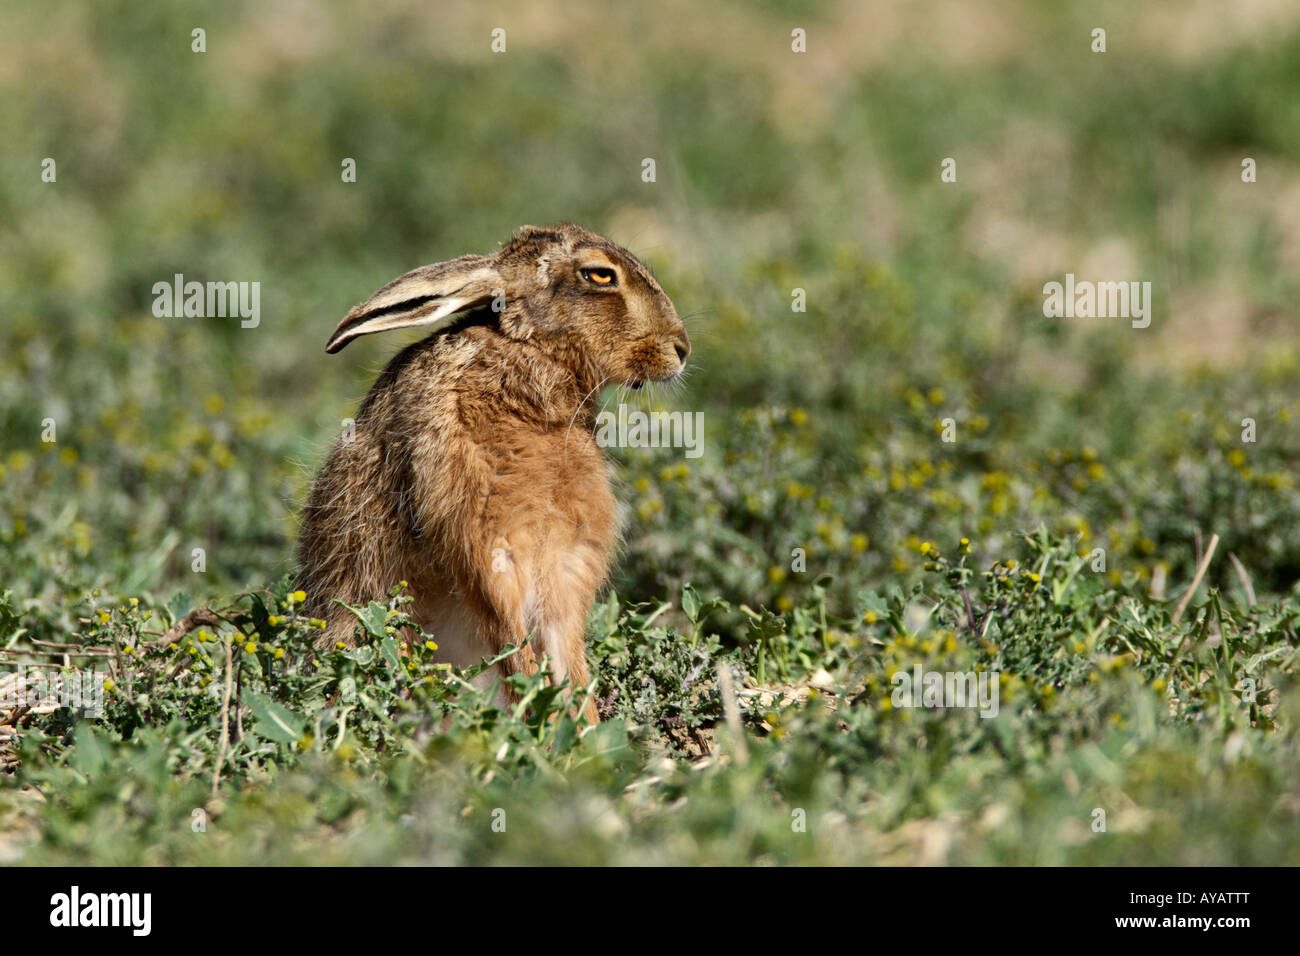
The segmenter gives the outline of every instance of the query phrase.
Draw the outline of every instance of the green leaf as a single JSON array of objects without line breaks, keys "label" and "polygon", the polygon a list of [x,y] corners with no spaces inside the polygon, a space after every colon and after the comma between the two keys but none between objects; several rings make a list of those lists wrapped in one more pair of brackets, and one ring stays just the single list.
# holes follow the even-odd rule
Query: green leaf
[{"label": "green leaf", "polygon": [[98,774],[109,762],[109,743],[89,722],[84,722],[78,724],[74,739],[75,743],[69,758],[70,765],[79,772],[89,775]]},{"label": "green leaf", "polygon": [[682,599],[682,609],[689,620],[693,623],[697,622],[701,604],[697,592],[689,583],[683,586]]},{"label": "green leaf", "polygon": [[385,634],[379,641],[381,652],[390,671],[402,682],[409,682],[409,676],[401,662],[399,648],[392,636]]},{"label": "green leaf", "polygon": [[251,614],[256,633],[268,636],[272,633],[269,622],[269,613],[260,595],[253,593],[251,597]]},{"label": "green leaf", "polygon": [[176,592],[167,603],[166,607],[173,623],[178,622],[194,608],[193,598],[188,591],[182,589]]},{"label": "green leaf", "polygon": [[253,729],[256,734],[264,739],[279,743],[293,743],[302,736],[304,725],[303,718],[274,701],[268,696],[245,690],[241,698],[244,703],[252,712],[255,722]]},{"label": "green leaf", "polygon": [[382,604],[372,601],[363,609],[357,608],[342,602],[338,602],[354,614],[360,621],[367,632],[378,641],[382,641],[386,635],[385,627],[387,622],[387,608]]}]

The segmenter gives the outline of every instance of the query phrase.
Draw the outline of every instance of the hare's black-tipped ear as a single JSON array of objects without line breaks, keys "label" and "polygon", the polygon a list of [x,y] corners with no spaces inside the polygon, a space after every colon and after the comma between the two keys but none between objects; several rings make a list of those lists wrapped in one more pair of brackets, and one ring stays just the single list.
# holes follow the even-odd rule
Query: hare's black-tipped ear
[{"label": "hare's black-tipped ear", "polygon": [[336,353],[357,336],[418,325],[432,325],[436,328],[449,325],[457,312],[490,302],[504,283],[492,259],[479,256],[466,256],[457,259],[418,268],[388,283],[365,302],[353,308],[334,331],[326,346],[327,353]]}]

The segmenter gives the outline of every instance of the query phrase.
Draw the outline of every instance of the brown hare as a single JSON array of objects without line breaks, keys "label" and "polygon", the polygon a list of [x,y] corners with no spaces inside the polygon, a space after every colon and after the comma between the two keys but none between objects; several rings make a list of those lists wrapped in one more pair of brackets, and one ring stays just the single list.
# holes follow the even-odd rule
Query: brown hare
[{"label": "brown hare", "polygon": [[[337,604],[382,600],[394,583],[408,581],[412,615],[438,642],[440,658],[464,667],[532,636],[531,644],[501,664],[503,673],[536,672],[536,655],[547,654],[556,677],[580,692],[589,679],[584,636],[586,617],[608,570],[618,534],[617,508],[607,465],[594,437],[595,400],[604,385],[667,380],[682,373],[691,345],[673,305],[647,269],[625,249],[576,225],[564,224],[548,228],[524,227],[496,255],[463,257],[414,270],[392,281],[348,313],[328,341],[326,352],[335,353],[358,335],[427,324],[434,332],[393,357],[370,390],[356,418],[354,434],[338,440],[317,477],[304,512],[299,551],[306,612],[328,622],[321,645],[351,644],[355,617]],[[584,714],[595,723],[596,707],[589,699]]]}]

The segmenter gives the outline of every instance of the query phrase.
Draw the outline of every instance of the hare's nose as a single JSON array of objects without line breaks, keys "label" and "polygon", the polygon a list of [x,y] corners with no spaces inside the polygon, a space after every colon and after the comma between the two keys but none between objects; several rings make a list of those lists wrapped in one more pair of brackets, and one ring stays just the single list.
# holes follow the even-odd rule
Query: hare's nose
[{"label": "hare's nose", "polygon": [[674,347],[680,363],[684,364],[690,353],[691,347],[688,339],[683,335],[674,342]]}]

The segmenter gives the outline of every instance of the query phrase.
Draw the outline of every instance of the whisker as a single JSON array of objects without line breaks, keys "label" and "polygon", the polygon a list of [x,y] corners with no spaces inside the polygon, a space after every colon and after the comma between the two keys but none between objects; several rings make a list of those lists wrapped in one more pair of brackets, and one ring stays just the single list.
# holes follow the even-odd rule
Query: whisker
[{"label": "whisker", "polygon": [[586,401],[603,386],[608,379],[607,375],[590,391],[583,398],[579,403],[574,413],[566,430],[564,447],[565,459],[567,463],[567,448],[569,436],[576,421],[577,416],[580,412]]}]

